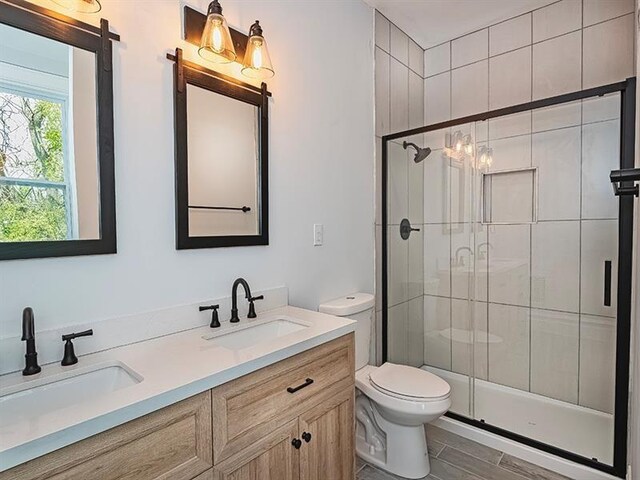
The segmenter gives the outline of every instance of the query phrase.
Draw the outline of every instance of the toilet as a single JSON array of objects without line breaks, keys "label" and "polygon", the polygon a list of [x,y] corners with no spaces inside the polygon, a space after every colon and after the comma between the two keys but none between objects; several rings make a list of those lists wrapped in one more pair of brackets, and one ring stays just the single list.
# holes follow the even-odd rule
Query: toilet
[{"label": "toilet", "polygon": [[355,411],[356,421],[356,453],[363,460],[395,475],[411,479],[422,478],[429,474],[430,466],[424,425],[442,416],[451,406],[449,384],[439,377],[416,367],[386,363],[378,367],[368,365],[369,359],[373,309],[375,301],[371,294],[357,293],[330,301],[319,306],[319,312],[357,320],[355,335],[355,354],[356,371],[355,375],[357,391]]}]

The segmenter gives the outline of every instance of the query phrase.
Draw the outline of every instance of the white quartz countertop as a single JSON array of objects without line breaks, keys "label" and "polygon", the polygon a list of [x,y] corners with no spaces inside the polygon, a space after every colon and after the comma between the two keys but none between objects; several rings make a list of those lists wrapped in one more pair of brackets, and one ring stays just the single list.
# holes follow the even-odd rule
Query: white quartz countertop
[{"label": "white quartz countertop", "polygon": [[[114,365],[124,365],[143,381],[86,401],[75,399],[71,405],[48,412],[25,416],[25,420],[2,422],[3,427],[0,431],[0,472],[7,469],[172,404],[349,333],[355,330],[355,321],[289,306],[260,313],[256,319],[243,318],[239,324],[223,323],[219,329],[201,327],[80,357],[77,365],[63,367],[58,364],[44,365],[40,374],[26,377],[16,373],[0,376],[0,397],[14,391],[42,383],[43,378],[57,379],[74,371],[81,372]],[[233,350],[219,346],[204,338],[214,333],[244,328],[251,323],[287,317],[304,322],[309,327],[239,350]],[[3,415],[0,401],[0,417]]]}]

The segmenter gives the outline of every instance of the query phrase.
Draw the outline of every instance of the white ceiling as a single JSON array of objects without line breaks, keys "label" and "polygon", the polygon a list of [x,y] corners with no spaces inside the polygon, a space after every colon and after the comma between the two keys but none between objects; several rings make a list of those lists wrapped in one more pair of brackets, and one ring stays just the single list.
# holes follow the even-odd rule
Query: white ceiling
[{"label": "white ceiling", "polygon": [[423,48],[428,48],[507,19],[546,5],[553,3],[558,0],[363,0],[367,3],[378,10],[413,39]]}]

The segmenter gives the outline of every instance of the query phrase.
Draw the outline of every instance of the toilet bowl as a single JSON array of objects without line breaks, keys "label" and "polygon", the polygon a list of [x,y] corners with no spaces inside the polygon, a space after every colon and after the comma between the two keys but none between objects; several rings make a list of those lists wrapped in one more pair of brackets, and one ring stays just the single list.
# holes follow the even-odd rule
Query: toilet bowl
[{"label": "toilet bowl", "polygon": [[445,413],[451,406],[450,387],[446,381],[431,373],[415,367],[386,363],[378,367],[368,365],[374,296],[358,292],[320,305],[319,311],[338,316],[347,317],[357,321],[355,336],[356,350],[356,382],[357,392],[355,412],[356,420],[356,454],[365,461],[398,476],[414,479],[428,476],[430,468],[424,424],[434,421]]}]

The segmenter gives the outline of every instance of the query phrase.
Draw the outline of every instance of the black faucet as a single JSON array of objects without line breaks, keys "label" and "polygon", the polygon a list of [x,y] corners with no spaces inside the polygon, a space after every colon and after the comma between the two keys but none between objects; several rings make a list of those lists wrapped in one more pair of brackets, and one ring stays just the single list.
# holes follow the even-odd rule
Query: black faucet
[{"label": "black faucet", "polygon": [[34,314],[31,307],[27,307],[23,310],[22,325],[22,336],[21,340],[26,342],[25,368],[22,372],[24,376],[40,373],[41,369],[37,362],[37,355],[35,343],[35,335]]},{"label": "black faucet", "polygon": [[239,278],[234,281],[232,289],[232,303],[231,316],[230,323],[236,323],[240,321],[238,317],[237,298],[237,289],[239,285],[242,285],[245,291],[245,297],[249,302],[249,307],[248,318],[256,318],[256,315],[254,303],[255,300],[261,300],[265,297],[262,295],[256,297],[252,297],[249,285],[248,285],[247,281],[242,278]]},{"label": "black faucet", "polygon": [[89,329],[81,332],[62,335],[62,339],[65,343],[64,348],[64,354],[61,363],[62,366],[67,366],[75,364],[79,361],[74,351],[74,346],[72,340],[79,337],[89,336],[93,335],[93,330]]}]

